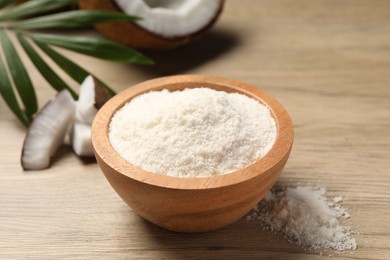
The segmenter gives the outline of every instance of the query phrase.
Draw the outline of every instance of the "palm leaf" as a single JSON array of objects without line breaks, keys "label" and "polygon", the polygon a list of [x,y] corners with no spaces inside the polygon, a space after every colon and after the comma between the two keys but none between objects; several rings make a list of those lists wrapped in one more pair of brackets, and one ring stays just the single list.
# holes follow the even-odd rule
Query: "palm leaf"
[{"label": "palm leaf", "polygon": [[72,78],[77,82],[81,84],[87,76],[92,75],[97,81],[103,85],[112,96],[116,94],[114,90],[113,90],[106,84],[91,73],[86,70],[80,66],[76,64],[62,55],[45,44],[44,44],[40,42],[36,41],[37,46],[51,58],[56,64]]},{"label": "palm leaf", "polygon": [[0,9],[16,1],[14,0],[1,0],[0,3]]},{"label": "palm leaf", "polygon": [[8,65],[14,83],[25,108],[25,112],[29,121],[31,120],[33,115],[37,112],[38,104],[35,92],[29,76],[21,60],[12,43],[5,32],[0,29],[0,39]]},{"label": "palm leaf", "polygon": [[[53,88],[57,90],[68,89],[75,99],[77,95],[46,62],[37,51],[37,46],[66,73],[77,82],[81,84],[88,75],[94,76],[96,80],[106,88],[111,95],[116,95],[110,87],[88,71],[59,53],[54,47],[58,47],[94,57],[111,61],[139,64],[153,64],[152,60],[133,49],[107,39],[78,36],[39,34],[32,32],[23,34],[14,30],[85,27],[105,22],[136,20],[140,18],[119,13],[94,10],[85,11],[81,10],[47,15],[5,24],[0,24],[0,51],[4,56],[4,61],[0,56],[0,91],[7,105],[23,124],[28,125],[37,111],[38,103],[33,85],[19,55],[16,50],[5,29],[11,29],[15,33],[20,44],[31,61],[40,73]],[[78,1],[76,0],[31,0],[22,4],[13,6],[0,14],[0,21],[17,20],[54,10]],[[0,9],[16,1],[14,0],[0,0]],[[30,41],[34,41],[35,45]]]},{"label": "palm leaf", "polygon": [[153,64],[153,61],[137,51],[133,49],[115,42],[102,38],[87,37],[81,36],[67,36],[57,35],[39,34],[35,34],[30,36],[34,41],[67,49],[94,57],[111,61],[120,62],[140,64]]},{"label": "palm leaf", "polygon": [[8,28],[17,29],[35,29],[58,28],[72,28],[89,26],[94,25],[100,23],[118,21],[138,20],[140,18],[133,16],[129,16],[125,14],[117,12],[111,12],[88,10],[78,10],[76,11],[70,11],[62,13],[54,14],[36,18],[28,19],[18,23],[13,24]]},{"label": "palm leaf", "polygon": [[17,37],[23,48],[35,66],[41,74],[46,80],[55,90],[60,91],[64,89],[66,89],[70,92],[74,99],[78,99],[78,96],[74,90],[69,87],[57,74],[53,71],[39,55],[30,44],[22,35],[21,33],[17,33]]},{"label": "palm leaf", "polygon": [[14,113],[25,126],[28,126],[29,123],[25,115],[19,105],[17,100],[9,78],[6,70],[5,65],[3,62],[2,57],[0,57],[0,92],[4,100],[13,113]]},{"label": "palm leaf", "polygon": [[0,21],[2,21],[20,18],[28,16],[34,15],[59,8],[71,3],[75,2],[75,0],[31,0],[17,6],[5,13],[0,16]]}]

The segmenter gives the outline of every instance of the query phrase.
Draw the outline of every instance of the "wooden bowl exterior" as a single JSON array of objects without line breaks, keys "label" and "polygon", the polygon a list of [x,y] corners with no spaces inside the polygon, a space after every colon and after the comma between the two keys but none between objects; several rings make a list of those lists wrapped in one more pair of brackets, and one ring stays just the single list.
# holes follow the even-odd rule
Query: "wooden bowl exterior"
[{"label": "wooden bowl exterior", "polygon": [[[92,130],[92,141],[96,157],[101,169],[112,186],[123,200],[138,214],[153,223],[157,225],[173,231],[184,232],[203,232],[221,228],[234,222],[249,212],[265,195],[275,182],[282,170],[289,156],[293,142],[293,126],[290,118],[285,109],[273,98],[258,88],[250,86],[244,83],[217,77],[198,75],[185,75],[160,78],[144,82],[129,88],[120,93],[107,102],[99,111],[93,123]],[[265,156],[254,163],[233,173],[203,178],[179,178],[148,172],[133,165],[118,155],[111,145],[108,138],[109,124],[113,113],[134,97],[140,94],[153,90],[179,90],[196,87],[206,87],[229,92],[237,92],[256,99],[268,106],[277,124],[277,135],[275,143],[272,148]]]},{"label": "wooden bowl exterior", "polygon": [[[199,31],[186,36],[176,37],[165,37],[148,31],[142,28],[133,22],[120,22],[104,23],[96,25],[96,28],[107,37],[117,42],[137,48],[156,50],[171,49],[188,43],[201,37],[216,21],[222,11],[224,0],[220,0],[220,7],[215,17],[205,26]],[[101,10],[117,12],[122,12],[113,0],[79,0],[80,9]]]}]

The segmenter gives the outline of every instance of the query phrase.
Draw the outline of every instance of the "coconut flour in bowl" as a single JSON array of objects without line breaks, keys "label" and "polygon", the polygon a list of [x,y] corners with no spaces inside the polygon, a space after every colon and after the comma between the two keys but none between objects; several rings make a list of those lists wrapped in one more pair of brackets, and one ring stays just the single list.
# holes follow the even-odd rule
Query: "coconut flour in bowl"
[{"label": "coconut flour in bowl", "polygon": [[109,131],[109,140],[115,150],[125,159],[131,163],[145,170],[156,173],[179,177],[205,177],[230,173],[252,164],[267,153],[274,144],[277,132],[275,121],[267,107],[254,99],[238,93],[229,93],[206,88],[196,88],[170,92],[166,90],[149,92],[135,97],[118,110],[111,119]]}]

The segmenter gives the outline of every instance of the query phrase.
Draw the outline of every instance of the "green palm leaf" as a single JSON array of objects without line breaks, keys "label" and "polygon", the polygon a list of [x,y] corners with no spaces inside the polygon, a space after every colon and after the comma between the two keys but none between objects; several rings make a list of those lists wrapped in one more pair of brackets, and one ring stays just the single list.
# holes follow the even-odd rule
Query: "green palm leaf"
[{"label": "green palm leaf", "polygon": [[25,20],[21,22],[12,25],[8,28],[17,29],[35,29],[58,28],[72,28],[89,26],[94,25],[100,23],[118,21],[138,20],[140,18],[132,16],[129,16],[125,14],[117,12],[109,12],[89,10],[78,10],[76,11],[72,11],[35,18]]},{"label": "green palm leaf", "polygon": [[0,16],[0,21],[2,21],[20,18],[28,16],[34,15],[59,8],[68,4],[75,2],[75,0],[31,0],[33,1],[28,1],[13,8]]},{"label": "green palm leaf", "polygon": [[17,37],[23,48],[35,66],[41,74],[52,87],[58,91],[61,91],[62,89],[66,89],[70,92],[74,99],[78,99],[78,95],[53,71],[39,55],[25,38],[19,33],[17,33]]},{"label": "green palm leaf", "polygon": [[13,113],[14,113],[25,126],[28,126],[29,123],[25,115],[19,105],[17,101],[16,96],[12,87],[12,85],[6,71],[5,65],[3,62],[2,57],[0,57],[0,92],[4,100]]},{"label": "green palm leaf", "polygon": [[37,112],[38,104],[35,92],[29,76],[21,60],[12,43],[5,32],[0,29],[0,39],[8,65],[8,67],[12,76],[14,83],[25,108],[25,112],[30,122],[33,115]]},{"label": "green palm leaf", "polygon": [[116,94],[110,87],[91,73],[86,70],[80,66],[76,64],[59,53],[48,46],[44,44],[39,42],[35,42],[40,49],[44,52],[60,67],[72,78],[77,82],[81,84],[88,75],[92,75],[97,81],[103,85],[112,96]]},{"label": "green palm leaf", "polygon": [[35,34],[30,36],[34,41],[67,49],[80,53],[98,58],[112,61],[129,63],[142,64],[153,64],[153,61],[135,50],[126,46],[120,44],[103,38],[99,38],[79,36],[67,36],[57,35],[39,34]]},{"label": "green palm leaf", "polygon": [[[18,53],[10,38],[7,30],[15,34],[24,51],[45,80],[56,90],[68,89],[75,99],[77,94],[46,62],[36,47],[38,47],[66,73],[77,82],[81,84],[87,76],[91,75],[106,88],[111,95],[116,95],[110,87],[88,71],[59,53],[54,47],[64,48],[75,52],[110,61],[140,64],[153,64],[152,60],[134,49],[107,39],[91,37],[62,35],[39,34],[35,32],[19,32],[19,30],[56,28],[69,28],[84,27],[106,22],[136,20],[140,18],[119,13],[94,10],[85,10],[71,11],[31,18],[30,17],[60,8],[78,2],[75,0],[31,0],[22,4],[12,6],[0,14],[0,93],[8,106],[24,125],[28,126],[38,108],[38,104],[34,87]],[[17,1],[15,0],[0,0],[0,9]],[[21,20],[25,20],[8,22],[10,20]],[[1,21],[7,22],[1,25]],[[1,57],[1,52],[5,57]]]},{"label": "green palm leaf", "polygon": [[16,1],[14,0],[1,0],[0,3],[0,9]]}]

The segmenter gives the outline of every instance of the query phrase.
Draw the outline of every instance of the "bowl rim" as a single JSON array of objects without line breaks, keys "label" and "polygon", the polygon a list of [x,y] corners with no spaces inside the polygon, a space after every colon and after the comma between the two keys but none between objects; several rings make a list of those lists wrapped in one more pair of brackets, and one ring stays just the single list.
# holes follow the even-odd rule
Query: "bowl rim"
[{"label": "bowl rim", "polygon": [[[93,149],[99,163],[104,163],[112,169],[120,174],[137,181],[147,184],[160,187],[176,189],[195,190],[218,188],[234,185],[247,181],[264,174],[284,161],[288,157],[292,147],[294,135],[292,120],[282,105],[274,98],[259,88],[249,85],[245,83],[221,77],[202,75],[186,75],[169,76],[157,78],[140,83],[130,87],[122,91],[105,103],[105,104],[98,112],[92,124],[91,135]],[[277,129],[277,133],[275,141],[272,147],[265,156],[261,157],[253,163],[239,170],[226,174],[207,177],[177,177],[154,173],[145,170],[132,164],[119,155],[112,146],[109,140],[109,126],[112,117],[117,110],[136,96],[154,90],[160,90],[168,88],[171,90],[181,90],[196,87],[207,87],[223,91],[240,93],[255,99],[267,106],[276,122]]]}]

